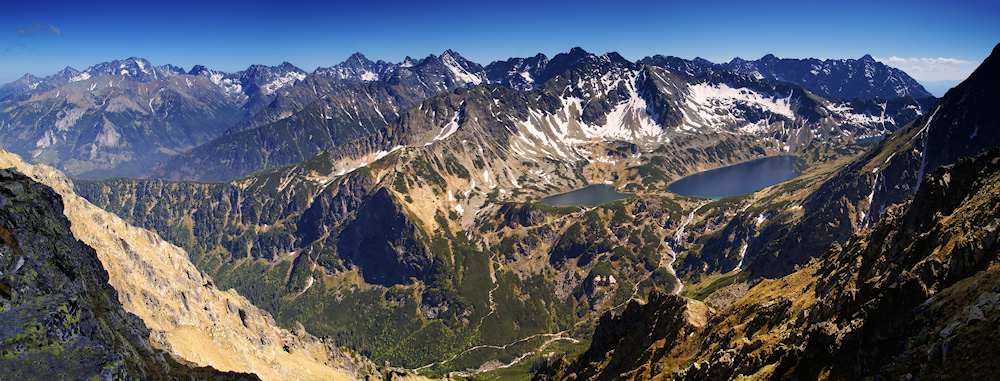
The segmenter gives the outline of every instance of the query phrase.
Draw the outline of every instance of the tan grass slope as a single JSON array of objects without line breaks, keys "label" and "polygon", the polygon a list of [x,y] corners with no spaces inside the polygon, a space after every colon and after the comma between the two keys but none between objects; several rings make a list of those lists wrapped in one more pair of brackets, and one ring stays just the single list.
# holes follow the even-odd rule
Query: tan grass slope
[{"label": "tan grass slope", "polygon": [[65,207],[64,213],[71,222],[73,234],[86,244],[94,248],[110,277],[109,283],[118,291],[119,299],[125,310],[139,316],[152,331],[151,339],[153,346],[166,351],[179,360],[223,370],[254,373],[266,380],[307,379],[344,380],[360,378],[364,372],[378,374],[370,365],[363,368],[331,345],[308,334],[300,327],[293,332],[277,327],[269,313],[259,309],[234,291],[222,291],[216,288],[210,278],[197,270],[184,250],[165,241],[153,232],[127,224],[122,219],[95,206],[73,192],[73,184],[63,173],[49,166],[27,164],[17,155],[0,149],[0,167],[14,167],[19,171],[52,188],[62,196]]}]

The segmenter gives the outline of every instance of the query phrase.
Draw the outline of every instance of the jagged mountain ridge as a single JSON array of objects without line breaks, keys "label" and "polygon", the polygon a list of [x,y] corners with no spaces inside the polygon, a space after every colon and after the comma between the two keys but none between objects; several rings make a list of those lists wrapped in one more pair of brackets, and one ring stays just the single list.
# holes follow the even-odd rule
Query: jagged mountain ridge
[{"label": "jagged mountain ridge", "polygon": [[[474,117],[478,123],[500,123],[487,134],[515,137],[497,142],[517,156],[536,159],[543,158],[572,161],[588,158],[587,153],[575,150],[580,144],[607,141],[622,141],[638,145],[645,151],[651,151],[663,144],[665,150],[672,150],[671,139],[723,132],[745,134],[760,139],[762,144],[775,150],[792,151],[814,140],[852,139],[879,135],[900,127],[887,111],[897,111],[896,118],[904,119],[921,114],[921,106],[912,98],[888,108],[888,103],[873,105],[883,108],[877,116],[869,110],[859,115],[852,112],[859,103],[833,102],[819,98],[796,86],[758,81],[748,76],[720,73],[706,77],[694,78],[653,67],[624,63],[596,63],[571,70],[547,82],[545,86],[524,94],[494,87],[461,94],[487,94],[495,100],[481,100],[467,106],[483,110],[484,117]],[[451,110],[446,117],[437,115],[432,129],[419,136],[410,131],[380,131],[354,145],[365,146],[360,153],[351,147],[336,151],[334,161],[341,161],[345,170],[363,160],[351,160],[351,155],[362,156],[403,146],[443,139],[462,129],[469,119]]]},{"label": "jagged mountain ridge", "polygon": [[821,96],[834,99],[870,99],[879,98],[886,100],[900,97],[933,98],[921,85],[903,71],[878,62],[868,54],[859,59],[780,59],[769,53],[758,60],[748,61],[737,57],[728,62],[716,64],[700,58],[689,61],[675,57],[658,55],[645,58],[637,62],[668,68],[695,76],[722,70],[754,76],[759,79],[771,79],[800,85]]},{"label": "jagged mountain ridge", "polygon": [[338,77],[310,76],[281,91],[269,106],[261,110],[254,118],[231,127],[226,135],[217,140],[175,157],[152,170],[151,177],[216,181],[230,180],[265,168],[296,163],[337,145],[366,136],[398,118],[400,114],[426,98],[453,88],[471,86],[486,81],[481,75],[469,74],[483,70],[451,51],[447,51],[439,57],[432,55],[409,67],[397,67],[378,80],[369,81],[347,80]]},{"label": "jagged mountain ridge", "polygon": [[10,95],[2,101],[4,111],[0,118],[4,146],[33,161],[54,165],[75,176],[104,177],[115,175],[141,176],[156,164],[176,154],[210,141],[239,121],[271,102],[277,89],[304,77],[305,73],[289,64],[274,68],[257,65],[233,75],[213,71],[197,66],[188,74],[172,65],[154,66],[143,59],[134,57],[127,60],[102,63],[81,72],[68,68],[33,85],[33,90]]},{"label": "jagged mountain ridge", "polygon": [[567,53],[559,53],[550,60],[542,53],[530,58],[511,58],[505,61],[496,61],[486,66],[485,71],[491,83],[496,83],[515,90],[530,90],[541,85],[550,79],[569,70],[585,65],[600,62],[628,62],[616,52],[608,53],[600,56],[587,52],[579,47],[574,47]]},{"label": "jagged mountain ridge", "polygon": [[17,81],[0,86],[0,100],[10,95],[34,90],[45,91],[57,88],[73,82],[82,81],[94,76],[104,75],[117,76],[128,76],[140,82],[148,82],[167,78],[178,75],[185,74],[184,70],[172,65],[154,66],[142,58],[131,57],[124,60],[115,60],[94,65],[81,72],[75,69],[68,67],[50,76],[42,78],[27,74]]},{"label": "jagged mountain ridge", "polygon": [[[674,75],[621,61],[599,60],[566,72],[538,90],[549,95],[567,88],[560,96],[561,118],[565,123],[588,125],[584,130],[555,132],[549,126],[531,130],[546,136],[525,137],[520,150],[541,141],[551,142],[566,157],[566,147],[574,145],[573,141],[598,139],[621,140],[654,148],[660,143],[667,142],[671,134],[724,131],[753,134],[768,139],[785,150],[794,150],[815,138],[823,140],[832,138],[855,139],[884,134],[899,128],[896,120],[907,121],[921,114],[922,106],[910,97],[890,102],[835,102],[819,99],[792,85],[767,83],[745,76],[723,73],[715,73],[699,80],[682,75]],[[251,130],[219,141],[173,159],[153,175],[176,179],[226,180],[269,166],[288,164],[345,142],[344,137],[353,138],[375,131],[378,126],[395,118],[400,109],[378,111],[377,104],[359,107],[348,104],[339,108],[347,111],[348,122],[323,122],[332,119],[329,109],[334,100],[359,98],[386,99],[355,89],[365,85],[352,83],[349,90],[330,93],[293,116],[255,131]],[[419,88],[415,84],[399,83],[398,78],[410,78],[405,68],[394,72],[383,82],[369,82],[368,88],[398,94],[400,89]],[[220,175],[205,177],[198,173],[182,174],[182,168],[194,168],[206,158],[238,171],[217,170]],[[313,138],[271,148],[276,130],[311,131],[291,132],[288,136]],[[229,141],[247,147],[234,150],[252,158],[229,158]],[[287,91],[294,93],[296,88],[315,95],[317,86],[306,81]],[[359,120],[350,115],[351,106],[358,117],[373,107],[378,112],[377,116],[369,112]],[[294,154],[276,160],[266,157],[271,151],[280,157],[283,150]],[[418,94],[396,102],[401,105],[418,98]],[[373,150],[392,150],[394,144]],[[424,89],[423,96],[440,89]],[[414,67],[428,64],[429,58]],[[614,89],[620,83],[628,88]],[[259,151],[261,146],[265,147],[263,156]],[[642,73],[657,73],[653,77]],[[257,163],[248,166],[240,162]]]},{"label": "jagged mountain ridge", "polygon": [[[252,118],[232,127],[224,138],[164,163],[151,172],[152,176],[174,179],[227,180],[264,168],[295,163],[323,150],[369,133],[398,117],[400,113],[423,99],[457,87],[467,87],[491,81],[482,67],[463,58],[449,49],[440,56],[431,55],[419,61],[408,59],[406,63],[382,68],[377,76],[364,68],[378,66],[357,53],[344,63],[329,69],[317,69],[317,74],[281,91],[269,105]],[[554,64],[539,72],[542,78],[591,62],[625,61],[615,53],[599,57],[577,48],[570,53],[558,55],[553,59]],[[345,76],[352,71],[358,76]]]},{"label": "jagged mountain ridge", "polygon": [[328,68],[319,67],[312,73],[320,76],[333,77],[340,79],[358,81],[376,81],[382,78],[396,69],[397,65],[380,60],[373,62],[359,52],[352,55],[342,63]]},{"label": "jagged mountain ridge", "polygon": [[0,102],[0,134],[4,147],[35,161],[59,166],[74,175],[103,177],[110,173],[140,175],[150,166],[172,155],[209,141],[218,136],[239,117],[239,105],[234,103],[212,83],[204,78],[181,75],[142,83],[129,76],[98,75],[50,90],[12,95]]},{"label": "jagged mountain ridge", "polygon": [[[356,54],[343,63],[327,69],[319,68],[310,75],[286,62],[278,66],[253,65],[246,70],[232,74],[216,71],[197,65],[187,74],[208,78],[234,103],[243,111],[228,132],[235,133],[260,127],[286,118],[327,94],[334,98],[347,96],[361,99],[362,93],[340,94],[327,93],[331,86],[320,83],[320,77],[332,80],[355,82],[385,81],[396,88],[409,87],[415,97],[427,97],[458,86],[470,86],[480,83],[498,83],[518,89],[528,89],[539,86],[550,78],[579,66],[599,62],[626,62],[617,52],[598,56],[575,47],[570,52],[558,54],[549,61],[543,54],[530,59],[511,59],[505,62],[497,61],[484,68],[449,50],[438,56],[431,55],[421,60],[409,60],[399,64],[369,61],[362,55]],[[82,72],[69,68],[45,79],[27,77],[5,86],[4,93],[19,94],[49,90],[101,75],[124,76],[143,83],[184,75],[184,70],[170,65],[154,66],[143,59],[134,57],[95,65]],[[160,155],[140,163],[133,162],[120,169],[106,161],[96,163],[78,154],[75,159],[89,162],[82,167],[97,166],[97,171],[87,176],[104,176],[112,174],[137,176],[152,167],[147,161],[163,160],[179,151],[171,146]],[[316,144],[306,143],[305,151],[289,156],[279,154],[280,160],[266,160],[262,163],[239,165],[248,171],[225,169],[237,176],[271,165],[291,164],[329,146],[329,142],[321,141]],[[278,91],[293,87],[308,78],[312,78],[312,91]],[[397,114],[417,101],[411,100],[402,104],[376,105],[380,109],[393,108]],[[272,127],[271,131],[257,131],[257,140],[270,136],[279,135]],[[293,126],[293,130],[314,130],[321,127],[316,123],[306,126]],[[60,167],[75,175],[82,175],[86,170],[69,167]],[[119,164],[130,159],[126,151],[115,158]],[[269,140],[255,145],[270,146],[285,144]],[[200,178],[201,169],[194,169],[196,173],[184,178]],[[203,128],[196,119],[186,123],[194,127]],[[374,110],[379,112],[381,119],[390,120],[381,110]],[[354,109],[355,119],[372,119],[357,114]],[[366,133],[376,126],[361,127]],[[271,156],[265,153],[254,153],[256,157]],[[172,175],[157,171],[159,175],[178,178]],[[168,166],[183,167],[185,162]],[[309,140],[309,135],[296,137]],[[18,148],[8,143],[8,149]],[[144,99],[130,99],[138,103]],[[59,164],[53,161],[45,161],[50,164]],[[172,138],[190,139],[183,136]],[[398,100],[400,96],[389,98]],[[29,157],[26,152],[18,152]],[[196,163],[187,166],[197,167]]]}]

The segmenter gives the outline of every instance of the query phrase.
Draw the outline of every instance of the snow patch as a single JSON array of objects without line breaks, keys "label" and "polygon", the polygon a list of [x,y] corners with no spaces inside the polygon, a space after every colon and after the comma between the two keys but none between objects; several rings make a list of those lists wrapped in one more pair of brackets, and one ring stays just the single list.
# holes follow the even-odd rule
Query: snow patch
[{"label": "snow patch", "polygon": [[436,141],[438,141],[446,139],[455,133],[460,128],[459,121],[460,116],[463,106],[464,108],[464,101],[458,110],[449,122],[442,129],[437,136],[425,145],[429,145]]},{"label": "snow patch", "polygon": [[739,255],[739,261],[735,268],[729,272],[734,272],[739,270],[741,269],[743,265],[746,252],[748,248],[748,244],[744,243],[741,249],[741,251]]},{"label": "snow patch", "polygon": [[468,72],[459,64],[451,54],[445,54],[441,56],[442,61],[452,74],[457,81],[466,84],[472,84],[477,85],[484,82],[483,78]]},{"label": "snow patch", "polygon": [[764,214],[766,213],[761,213],[761,214],[757,216],[755,220],[758,227],[770,217],[770,213]]},{"label": "snow patch", "polygon": [[940,108],[940,105],[929,118],[922,129],[917,135],[923,135],[923,148],[920,154],[921,156],[921,163],[919,167],[915,185],[913,190],[913,194],[916,194],[918,190],[923,177],[926,166],[926,154],[929,143],[928,139],[929,135],[929,129],[930,125]]},{"label": "snow patch", "polygon": [[[794,113],[791,107],[792,103],[790,97],[781,97],[773,95],[768,96],[746,88],[734,88],[726,84],[710,85],[706,83],[701,83],[690,86],[687,100],[703,109],[707,106],[714,108],[720,107],[727,108],[732,108],[739,104],[750,106],[775,114],[781,115],[789,119],[794,119]],[[702,113],[703,119],[710,120],[717,119],[717,115],[709,115]]]},{"label": "snow patch", "polygon": [[295,72],[289,72],[284,75],[273,80],[265,85],[262,89],[265,94],[269,95],[274,93],[279,89],[296,81],[300,81],[306,78],[306,74]]},{"label": "snow patch", "polygon": [[71,82],[76,82],[85,80],[90,78],[91,76],[88,72],[83,72],[73,77],[68,81]]}]

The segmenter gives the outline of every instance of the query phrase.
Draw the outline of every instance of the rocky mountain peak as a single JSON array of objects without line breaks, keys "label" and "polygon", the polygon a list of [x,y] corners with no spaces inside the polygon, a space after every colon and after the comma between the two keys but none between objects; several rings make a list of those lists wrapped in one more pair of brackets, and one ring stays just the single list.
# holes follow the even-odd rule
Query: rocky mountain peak
[{"label": "rocky mountain peak", "polygon": [[401,67],[410,67],[414,66],[419,63],[419,61],[413,60],[410,56],[406,56],[405,58],[400,64]]},{"label": "rocky mountain peak", "polygon": [[189,75],[193,75],[197,76],[202,75],[210,72],[211,71],[204,66],[196,63],[188,73]]},{"label": "rocky mountain peak", "polygon": [[128,76],[140,82],[149,82],[155,80],[163,79],[179,75],[185,74],[184,70],[173,65],[155,66],[145,59],[136,57],[130,57],[124,60],[115,60],[98,64],[90,67],[82,73],[88,78],[99,75]]},{"label": "rocky mountain peak", "polygon": [[344,63],[359,64],[371,64],[372,62],[364,55],[360,52],[356,52],[349,57]]},{"label": "rocky mountain peak", "polygon": [[628,62],[628,60],[621,56],[619,53],[615,52],[610,52],[601,56],[602,60],[609,62]]}]

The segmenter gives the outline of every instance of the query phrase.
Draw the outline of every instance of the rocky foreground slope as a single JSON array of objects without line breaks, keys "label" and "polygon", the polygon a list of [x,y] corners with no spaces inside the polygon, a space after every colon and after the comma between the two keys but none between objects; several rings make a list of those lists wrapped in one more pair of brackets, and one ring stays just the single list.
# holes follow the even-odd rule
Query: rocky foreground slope
[{"label": "rocky foreground slope", "polygon": [[181,364],[150,344],[151,333],[143,321],[123,308],[94,249],[74,238],[59,195],[51,189],[11,169],[2,169],[0,173],[0,367],[3,379],[257,379],[252,375],[220,372],[214,369]]},{"label": "rocky foreground slope", "polygon": [[[74,193],[72,183],[59,171],[43,165],[29,166],[12,153],[1,151],[0,166],[14,167],[55,190],[50,198],[61,198],[66,208],[53,209],[55,213],[64,212],[72,226],[57,233],[78,237],[81,250],[97,250],[94,264],[104,276],[103,281],[96,277],[82,284],[110,284],[114,289],[94,297],[95,302],[119,304],[131,319],[119,318],[148,330],[148,339],[139,339],[147,352],[162,351],[183,362],[222,370],[256,374],[263,379],[349,379],[380,376],[374,366],[359,357],[346,355],[333,346],[310,335],[300,327],[293,332],[278,328],[270,314],[257,308],[234,291],[223,291],[216,288],[212,280],[194,267],[183,250],[164,241],[157,234],[127,224],[119,218],[96,207]],[[31,229],[32,225],[22,225],[23,219],[6,219],[17,223],[23,229]],[[11,264],[5,274],[14,266],[15,255],[7,255]],[[45,283],[51,286],[69,283],[54,280]],[[19,202],[39,198],[31,194]],[[102,317],[97,317],[92,324],[101,325]],[[140,353],[138,362],[151,355]],[[8,249],[5,253],[16,253],[17,249]],[[77,357],[70,354],[68,362]]]}]

